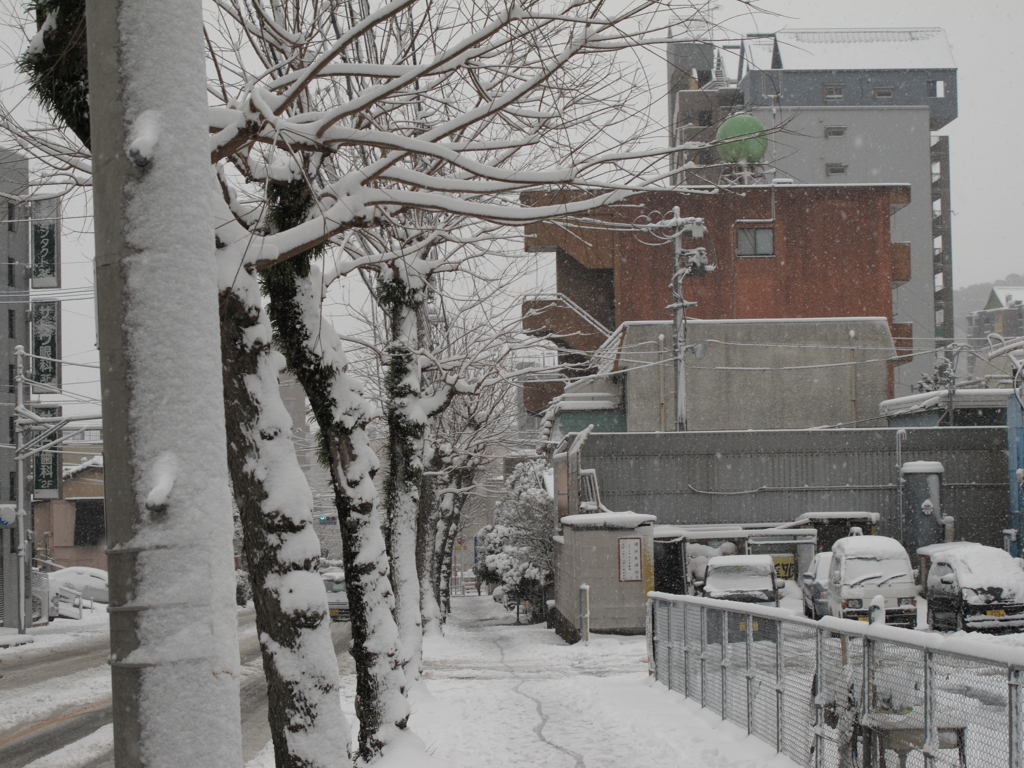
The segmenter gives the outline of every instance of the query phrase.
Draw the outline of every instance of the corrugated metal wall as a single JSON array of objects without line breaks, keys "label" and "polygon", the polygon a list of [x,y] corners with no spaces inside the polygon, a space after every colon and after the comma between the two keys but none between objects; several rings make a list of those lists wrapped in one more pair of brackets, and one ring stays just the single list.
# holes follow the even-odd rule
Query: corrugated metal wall
[{"label": "corrugated metal wall", "polygon": [[[697,524],[789,521],[807,511],[874,511],[882,515],[879,533],[892,536],[898,529],[898,478],[896,429],[852,429],[848,430],[591,434],[581,450],[581,467],[597,469],[602,501],[607,508],[656,515],[659,523]],[[1009,510],[1006,430],[997,426],[907,429],[900,461],[933,460],[944,464],[943,513],[956,517],[956,538],[1002,546],[1001,530],[1009,526]]]}]

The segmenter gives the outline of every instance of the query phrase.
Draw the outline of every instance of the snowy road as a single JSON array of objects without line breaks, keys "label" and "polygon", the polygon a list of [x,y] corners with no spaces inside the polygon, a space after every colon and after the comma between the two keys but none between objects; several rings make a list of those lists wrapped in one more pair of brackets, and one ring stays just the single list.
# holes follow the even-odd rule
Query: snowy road
[{"label": "snowy road", "polygon": [[[99,624],[75,633],[69,638],[40,636],[39,648],[26,647],[0,655],[0,699],[4,704],[0,716],[0,765],[4,768],[57,768],[112,768],[111,738],[110,673],[106,662],[109,649],[109,637]],[[239,613],[239,643],[242,668],[241,699],[244,756],[248,760],[260,752],[268,741],[266,689],[252,609]],[[350,632],[347,624],[332,624],[332,637],[344,674],[352,664],[347,652]]]}]

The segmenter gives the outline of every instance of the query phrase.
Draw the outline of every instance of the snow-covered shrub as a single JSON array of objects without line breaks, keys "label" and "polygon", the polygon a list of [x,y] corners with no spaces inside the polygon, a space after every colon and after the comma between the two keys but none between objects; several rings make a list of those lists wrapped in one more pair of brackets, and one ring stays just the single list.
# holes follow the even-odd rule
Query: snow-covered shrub
[{"label": "snow-covered shrub", "polygon": [[551,520],[551,502],[541,480],[545,464],[538,460],[518,464],[506,480],[504,496],[496,508],[495,524],[484,528],[482,554],[473,570],[481,581],[502,586],[508,603],[521,605],[532,620],[539,621],[544,619],[544,592],[551,579],[553,548]]}]

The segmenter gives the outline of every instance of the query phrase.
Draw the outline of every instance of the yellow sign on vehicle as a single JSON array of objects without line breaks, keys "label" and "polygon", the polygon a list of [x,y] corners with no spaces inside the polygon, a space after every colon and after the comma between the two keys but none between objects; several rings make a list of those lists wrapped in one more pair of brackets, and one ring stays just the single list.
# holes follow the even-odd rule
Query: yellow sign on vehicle
[{"label": "yellow sign on vehicle", "polygon": [[792,554],[773,554],[772,557],[776,572],[776,578],[779,580],[788,580],[795,581],[797,576],[795,556]]},{"label": "yellow sign on vehicle", "polygon": [[1005,610],[1001,609],[992,609],[986,611],[986,615],[991,616],[1000,617],[1004,617],[1006,614]]}]

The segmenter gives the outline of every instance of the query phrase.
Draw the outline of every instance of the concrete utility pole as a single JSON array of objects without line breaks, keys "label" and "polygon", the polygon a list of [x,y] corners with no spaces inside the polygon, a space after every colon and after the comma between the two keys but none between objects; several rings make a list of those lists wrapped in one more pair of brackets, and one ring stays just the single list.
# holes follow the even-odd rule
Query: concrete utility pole
[{"label": "concrete utility pole", "polygon": [[110,583],[111,651],[115,764],[119,767],[218,768],[241,765],[236,619],[214,256],[214,231],[208,203],[211,187],[201,1],[197,0],[87,0],[87,18],[96,245],[96,282],[104,426],[105,498]]}]

